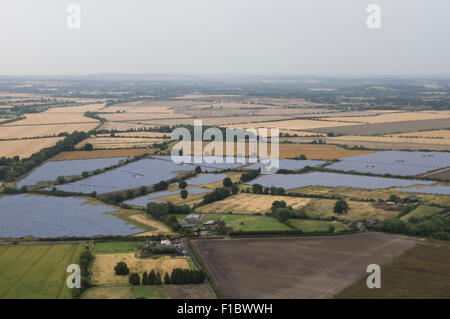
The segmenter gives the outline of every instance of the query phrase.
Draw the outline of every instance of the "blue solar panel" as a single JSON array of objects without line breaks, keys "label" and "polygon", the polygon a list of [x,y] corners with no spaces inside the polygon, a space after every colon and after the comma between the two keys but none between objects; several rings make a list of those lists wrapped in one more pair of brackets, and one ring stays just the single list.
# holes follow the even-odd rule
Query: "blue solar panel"
[{"label": "blue solar panel", "polygon": [[352,171],[364,173],[381,174],[387,174],[401,176],[413,176],[423,174],[427,172],[448,167],[450,166],[450,152],[444,152],[392,151],[386,151],[366,154],[340,159],[341,161],[328,166],[329,169],[345,171]]},{"label": "blue solar panel", "polygon": [[428,185],[434,183],[431,181],[413,180],[390,178],[365,176],[345,174],[320,172],[311,172],[313,173],[299,174],[283,174],[263,175],[248,183],[249,185],[259,184],[265,187],[282,187],[285,189],[291,189],[310,186],[341,187],[339,186],[367,189],[372,189],[396,187],[405,187],[415,185]]},{"label": "blue solar panel", "polygon": [[8,238],[9,237],[14,238],[26,236],[41,237],[84,236],[109,235],[129,235],[142,232],[143,230],[138,229],[133,225],[126,223],[118,218],[107,213],[117,211],[112,207],[104,205],[91,205],[86,203],[86,200],[72,197],[29,196],[22,194],[21,195],[3,196],[0,200],[0,237]]}]

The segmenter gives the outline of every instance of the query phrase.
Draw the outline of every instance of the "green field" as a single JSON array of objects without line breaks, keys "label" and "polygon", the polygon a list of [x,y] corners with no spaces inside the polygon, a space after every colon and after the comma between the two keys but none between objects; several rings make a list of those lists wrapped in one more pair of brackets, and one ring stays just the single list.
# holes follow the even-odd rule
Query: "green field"
[{"label": "green field", "polygon": [[174,214],[176,217],[178,222],[182,221],[183,220],[184,220],[187,215],[188,214]]},{"label": "green field", "polygon": [[221,219],[225,222],[227,227],[233,228],[233,231],[280,231],[287,230],[291,229],[291,228],[272,217],[262,216],[245,215],[223,214],[204,214],[203,217],[202,222],[205,222],[209,220],[217,220]]},{"label": "green field", "polygon": [[409,218],[414,217],[418,217],[418,218],[432,215],[442,210],[442,208],[429,206],[424,205],[420,205],[409,213],[401,217],[401,220],[408,221]]},{"label": "green field", "polygon": [[169,298],[163,286],[162,285],[156,286],[155,285],[151,286],[140,286],[132,287],[132,291],[135,299],[164,299]]},{"label": "green field", "polygon": [[66,286],[66,281],[68,274],[66,271],[66,267],[71,264],[77,263],[79,255],[84,248],[84,244],[21,244],[17,245],[0,246],[0,299],[12,299],[16,298],[20,299],[41,298],[71,298],[71,291]]},{"label": "green field", "polygon": [[399,298],[429,298],[431,299],[450,298],[450,276],[448,271],[450,268],[450,242],[436,242],[419,243],[388,263],[381,266],[381,288],[377,289],[368,289],[366,283],[366,276],[337,294],[336,298],[378,299]]},{"label": "green field", "polygon": [[338,222],[324,221],[318,220],[296,219],[291,219],[287,221],[294,227],[305,232],[325,232],[329,230],[330,225],[333,225],[335,227],[336,231],[348,230],[349,228],[348,226],[342,223]]},{"label": "green field", "polygon": [[101,242],[95,243],[94,250],[95,253],[111,253],[124,252],[128,252],[136,250],[139,246],[143,245],[145,243],[142,241],[118,241],[116,242]]}]

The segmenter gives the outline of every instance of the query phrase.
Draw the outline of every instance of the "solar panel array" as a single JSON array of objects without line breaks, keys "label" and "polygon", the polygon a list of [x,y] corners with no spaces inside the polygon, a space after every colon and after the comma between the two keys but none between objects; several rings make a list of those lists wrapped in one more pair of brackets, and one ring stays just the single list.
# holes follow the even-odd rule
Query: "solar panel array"
[{"label": "solar panel array", "polygon": [[[226,157],[210,156],[198,157],[192,156],[187,160],[183,162],[187,165],[193,165],[202,167],[203,170],[212,171],[223,169],[231,169],[240,167],[248,163],[248,158]],[[171,156],[154,156],[152,157],[165,160],[172,161]]]},{"label": "solar panel array", "polygon": [[33,172],[17,183],[18,187],[34,185],[39,182],[48,181],[55,181],[60,176],[70,176],[81,175],[83,171],[93,171],[97,169],[101,169],[119,164],[120,161],[127,159],[127,157],[116,157],[112,158],[87,159],[81,160],[55,161],[47,162],[33,171]]},{"label": "solar panel array", "polygon": [[183,165],[176,164],[171,161],[167,161],[158,159],[143,159],[138,161],[130,163],[118,168],[76,182],[58,186],[56,188],[67,192],[84,193],[91,193],[95,191],[99,194],[118,191],[152,185],[164,180],[165,181],[177,177],[177,171],[192,171],[196,167],[192,165]]},{"label": "solar panel array", "polygon": [[195,177],[186,181],[188,185],[198,186],[201,185],[208,184],[223,180],[224,179],[228,177],[226,174],[204,174]]},{"label": "solar panel array", "polygon": [[419,193],[429,194],[446,195],[450,195],[450,186],[447,186],[438,185],[434,186],[429,186],[420,188],[408,189],[401,189],[400,192]]},{"label": "solar panel array", "polygon": [[299,174],[281,174],[263,175],[248,183],[249,185],[259,184],[265,187],[282,187],[287,190],[297,188],[311,186],[338,187],[342,186],[347,187],[366,189],[372,189],[396,187],[405,187],[415,185],[428,185],[433,183],[432,181],[412,180],[393,178],[376,177],[355,175],[323,172],[311,172],[313,173]]},{"label": "solar panel array", "polygon": [[141,232],[143,231],[107,213],[117,210],[112,207],[104,205],[93,205],[87,204],[85,200],[77,198],[69,197],[29,196],[22,194],[20,195],[5,196],[0,199],[0,237],[9,238],[16,238],[26,236],[31,236],[39,238],[46,237],[78,236],[115,235],[129,235]]},{"label": "solar panel array", "polygon": [[[286,159],[282,159],[280,160],[279,161],[279,168],[281,169],[292,170],[297,170],[305,168],[306,166],[313,167],[321,165],[326,163],[326,161],[316,160],[298,160]],[[263,166],[270,166],[270,161],[267,163],[261,162],[253,164],[250,165],[245,168],[247,169],[258,169],[262,167]]]},{"label": "solar panel array", "polygon": [[430,171],[450,167],[450,152],[440,152],[398,151],[385,151],[344,158],[341,161],[328,166],[329,169],[345,171],[352,171],[364,173],[381,174],[388,174],[402,176],[413,176],[423,174]]},{"label": "solar panel array", "polygon": [[[156,200],[153,198],[158,198],[172,195],[179,194],[181,190],[177,190],[179,191],[167,191],[152,193],[145,196],[135,198],[131,200],[125,201],[125,203],[130,205],[146,207],[149,202],[153,202],[160,203],[164,201]],[[186,188],[189,194],[198,194],[207,193],[211,191],[212,190],[207,189],[197,188]]]}]

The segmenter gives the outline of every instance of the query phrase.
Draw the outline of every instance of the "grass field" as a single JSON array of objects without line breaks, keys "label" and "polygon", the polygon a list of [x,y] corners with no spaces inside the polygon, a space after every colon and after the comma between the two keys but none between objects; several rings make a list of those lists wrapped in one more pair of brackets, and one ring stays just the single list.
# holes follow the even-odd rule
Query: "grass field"
[{"label": "grass field", "polygon": [[347,201],[349,205],[350,209],[346,214],[337,214],[333,212],[333,210],[336,200],[326,199],[312,199],[304,208],[306,213],[313,218],[326,218],[334,216],[346,220],[359,220],[364,219],[368,220],[373,219],[383,220],[387,218],[395,217],[398,213],[398,212],[389,211],[378,208],[371,202]]},{"label": "grass field", "polygon": [[197,208],[196,211],[203,213],[227,213],[231,212],[235,214],[249,214],[270,212],[271,207],[273,202],[282,200],[285,201],[288,206],[292,206],[294,208],[300,208],[305,206],[311,199],[307,198],[265,195],[241,193],[240,194],[229,197],[227,199],[211,203]]},{"label": "grass field", "polygon": [[204,214],[202,221],[205,222],[209,220],[223,220],[226,224],[227,227],[233,228],[233,231],[280,231],[287,230],[291,229],[291,228],[272,217],[262,216],[236,215],[223,214]]},{"label": "grass field", "polygon": [[296,219],[291,219],[289,220],[288,220],[290,225],[297,229],[301,230],[304,232],[324,232],[328,231],[331,225],[334,226],[336,231],[348,230],[349,228],[348,226],[344,224],[339,222],[323,221],[316,220]]},{"label": "grass field", "polygon": [[409,218],[414,217],[424,217],[432,215],[440,211],[442,211],[442,208],[429,206],[423,205],[419,206],[409,213],[401,217],[401,219],[407,221]]},{"label": "grass field", "polygon": [[145,243],[142,241],[129,241],[123,242],[119,241],[116,241],[112,242],[99,242],[95,243],[94,250],[95,253],[111,253],[124,252],[128,252],[136,250],[139,246],[143,245]]},{"label": "grass field", "polygon": [[66,286],[66,279],[68,275],[66,271],[67,266],[78,262],[78,257],[83,248],[82,244],[23,244],[12,246],[0,246],[0,299],[11,298],[18,298],[22,299],[35,298],[71,298],[71,292]]},{"label": "grass field", "polygon": [[335,296],[337,298],[349,299],[348,298],[366,299],[412,298],[410,299],[422,298],[433,299],[450,298],[450,276],[448,271],[450,268],[450,244],[447,242],[425,242],[419,243],[399,256],[387,263],[381,266],[381,288],[377,289],[368,289],[366,285],[366,277],[363,278],[346,288]]},{"label": "grass field", "polygon": [[12,140],[0,141],[0,157],[11,157],[18,156],[21,158],[26,158],[33,154],[38,152],[42,149],[54,146],[57,142],[63,139],[63,137],[55,137],[53,138],[25,139],[23,140]]}]

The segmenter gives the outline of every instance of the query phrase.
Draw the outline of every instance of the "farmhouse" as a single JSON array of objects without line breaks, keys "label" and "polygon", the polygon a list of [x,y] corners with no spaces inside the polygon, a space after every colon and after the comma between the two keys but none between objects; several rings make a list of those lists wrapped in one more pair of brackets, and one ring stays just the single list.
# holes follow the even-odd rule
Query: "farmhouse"
[{"label": "farmhouse", "polygon": [[185,221],[188,222],[199,222],[201,218],[201,215],[192,213],[187,216],[186,215]]}]

